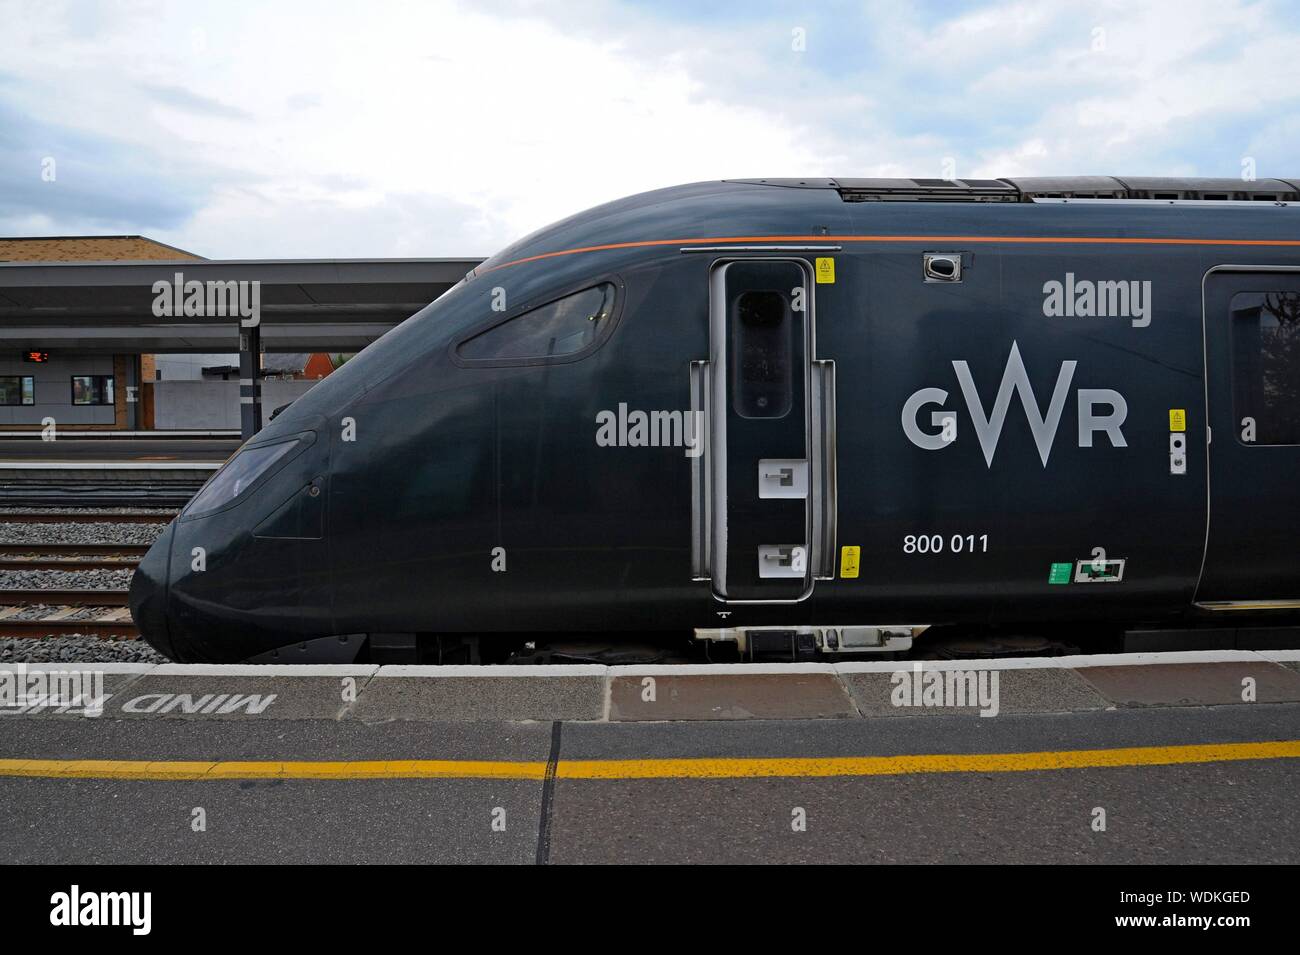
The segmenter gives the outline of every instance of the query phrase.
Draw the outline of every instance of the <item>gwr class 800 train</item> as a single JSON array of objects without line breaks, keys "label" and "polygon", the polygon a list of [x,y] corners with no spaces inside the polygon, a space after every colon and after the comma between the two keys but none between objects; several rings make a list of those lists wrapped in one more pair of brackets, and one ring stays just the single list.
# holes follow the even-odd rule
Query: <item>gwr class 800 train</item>
[{"label": "gwr class 800 train", "polygon": [[294,402],[237,452],[172,523],[142,562],[131,587],[131,609],[145,639],[174,660],[223,662],[250,659],[492,659],[536,636],[683,633],[754,656],[898,652],[927,627],[994,631],[1071,622],[1126,632],[1292,625],[1300,597],[1295,479],[1300,469],[1300,193],[1296,181],[1086,179],[932,180],[736,180],[685,185],[612,202],[547,227],[504,250]]}]

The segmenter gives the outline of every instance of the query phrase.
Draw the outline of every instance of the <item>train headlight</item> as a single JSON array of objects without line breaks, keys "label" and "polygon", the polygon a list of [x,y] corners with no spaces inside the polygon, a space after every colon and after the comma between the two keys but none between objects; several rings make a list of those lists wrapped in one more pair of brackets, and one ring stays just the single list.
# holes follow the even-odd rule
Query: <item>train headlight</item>
[{"label": "train headlight", "polygon": [[302,443],[296,439],[278,443],[245,448],[237,452],[204,486],[185,509],[183,516],[192,517],[213,512],[226,506],[250,489],[260,477],[266,474]]}]

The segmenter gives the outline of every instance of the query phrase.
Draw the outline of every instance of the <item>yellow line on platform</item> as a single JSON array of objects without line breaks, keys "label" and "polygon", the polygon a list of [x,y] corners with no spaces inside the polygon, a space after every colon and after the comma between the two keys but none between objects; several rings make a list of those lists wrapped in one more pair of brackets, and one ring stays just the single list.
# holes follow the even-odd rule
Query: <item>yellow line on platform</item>
[{"label": "yellow line on platform", "polygon": [[[1231,761],[1300,758],[1300,740],[987,754],[942,754],[853,757],[636,759],[624,760],[559,760],[556,778],[579,780],[788,778],[885,776],[939,773],[978,773],[1193,764]],[[536,761],[404,760],[352,761],[151,761],[0,759],[0,777],[120,780],[241,780],[292,779],[327,780],[444,779],[504,779],[543,780],[547,763]]]},{"label": "yellow line on platform", "polygon": [[757,759],[753,758],[560,761],[556,777],[572,779],[719,778],[875,776],[945,773],[1021,772],[1084,768],[1166,765],[1300,757],[1300,741],[1269,742],[988,754],[949,754],[852,757]]},{"label": "yellow line on platform", "polygon": [[0,763],[0,776],[136,780],[198,780],[333,779],[338,780],[456,778],[481,779],[544,779],[546,762],[472,761],[450,760],[332,761],[151,761],[2,759]]}]

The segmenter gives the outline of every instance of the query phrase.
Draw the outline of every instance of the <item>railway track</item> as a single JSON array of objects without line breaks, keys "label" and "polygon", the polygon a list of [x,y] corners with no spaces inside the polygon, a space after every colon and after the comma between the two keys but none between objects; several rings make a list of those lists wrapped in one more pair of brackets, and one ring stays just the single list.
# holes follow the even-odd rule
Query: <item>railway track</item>
[{"label": "railway track", "polygon": [[[111,531],[106,542],[26,542],[8,541],[0,543],[0,571],[19,572],[20,587],[0,587],[0,637],[33,639],[79,635],[110,639],[135,639],[139,635],[127,608],[128,593],[125,588],[76,587],[86,579],[50,577],[55,586],[32,586],[31,572],[133,571],[150,546],[145,543],[113,543]],[[176,516],[171,510],[161,513],[124,513],[120,510],[68,511],[65,506],[32,512],[0,512],[0,523],[40,525],[116,523],[130,525],[163,524]],[[58,586],[59,580],[67,580],[73,586]],[[42,531],[37,532],[38,538],[48,536]]]},{"label": "railway track", "polygon": [[138,639],[139,635],[127,608],[100,608],[97,614],[74,618],[72,614],[85,609],[77,606],[50,609],[49,613],[39,618],[12,619],[9,615],[27,609],[22,606],[0,606],[0,638],[14,638],[35,639],[79,635],[88,635],[106,639]]},{"label": "railway track", "polygon": [[58,605],[64,607],[127,607],[128,592],[124,590],[102,589],[53,589],[45,588],[32,590],[0,588],[0,606],[9,607],[25,607],[45,605]]},{"label": "railway track", "polygon": [[[67,636],[80,634],[109,638],[138,638],[138,632],[126,607],[128,592],[117,590],[30,590],[0,589],[0,638],[34,638]],[[35,606],[46,607],[38,617],[24,616]]]},{"label": "railway track", "polygon": [[73,523],[166,524],[176,516],[176,512],[156,513],[126,513],[113,511],[97,512],[76,511],[4,512],[0,511],[0,523],[46,524]]},{"label": "railway track", "polygon": [[134,569],[148,549],[148,545],[116,544],[0,544],[0,570],[109,570]]},{"label": "railway track", "polygon": [[[79,635],[90,635],[105,638],[139,638],[127,607],[128,592],[124,590],[94,589],[59,590],[46,588],[33,590],[0,588],[0,637],[34,638]],[[49,608],[37,618],[20,616],[37,606]]]}]

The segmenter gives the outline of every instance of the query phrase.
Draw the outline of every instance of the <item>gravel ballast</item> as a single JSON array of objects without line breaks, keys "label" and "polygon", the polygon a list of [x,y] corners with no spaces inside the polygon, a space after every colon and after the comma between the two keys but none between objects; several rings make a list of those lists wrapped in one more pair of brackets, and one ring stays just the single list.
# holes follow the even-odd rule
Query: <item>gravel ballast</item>
[{"label": "gravel ballast", "polygon": [[11,544],[152,544],[165,528],[166,524],[127,524],[110,522],[39,524],[0,522],[0,542]]},{"label": "gravel ballast", "polygon": [[116,570],[8,570],[0,571],[0,590],[127,590],[133,573],[132,569]]},{"label": "gravel ballast", "polygon": [[[0,664],[48,662],[102,663],[115,662],[158,663],[168,661],[142,640],[106,639],[96,634],[0,638]],[[11,544],[151,544],[163,530],[172,511],[144,507],[138,508],[113,508],[120,513],[159,513],[161,523],[116,523],[108,513],[104,522],[46,524],[6,521],[0,511],[0,542]],[[133,569],[0,570],[0,590],[91,590],[122,591],[128,589]],[[63,630],[77,621],[101,618],[107,613],[104,607],[81,607],[49,626]],[[62,608],[51,604],[26,606],[8,618],[15,621],[42,619]],[[104,513],[102,507],[60,508],[61,512]],[[46,513],[48,508],[4,508],[9,513]]]},{"label": "gravel ballast", "polygon": [[120,662],[153,664],[170,662],[143,640],[107,640],[92,636],[68,636],[41,639],[17,638],[0,638],[0,664],[49,662],[88,663]]}]

